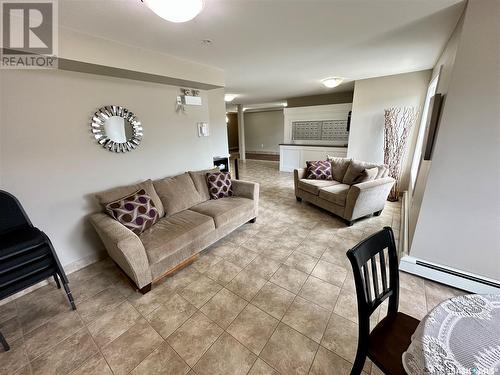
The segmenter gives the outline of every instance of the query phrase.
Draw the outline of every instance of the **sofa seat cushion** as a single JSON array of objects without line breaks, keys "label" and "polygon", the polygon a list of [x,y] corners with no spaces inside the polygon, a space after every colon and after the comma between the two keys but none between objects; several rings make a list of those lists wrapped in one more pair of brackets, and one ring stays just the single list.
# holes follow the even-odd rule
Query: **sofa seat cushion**
[{"label": "sofa seat cushion", "polygon": [[329,187],[321,188],[319,191],[319,197],[330,202],[341,206],[345,206],[346,200],[347,195],[351,185],[343,184],[337,184]]},{"label": "sofa seat cushion", "polygon": [[149,262],[152,264],[156,263],[186,246],[196,239],[206,235],[215,229],[214,220],[209,216],[189,210],[184,210],[168,217],[162,218],[154,225],[139,236],[145,248]]},{"label": "sofa seat cushion", "polygon": [[336,181],[332,180],[318,180],[300,179],[298,182],[298,188],[308,192],[312,194],[317,195],[319,194],[319,190],[322,188],[333,186],[340,183]]},{"label": "sofa seat cushion", "polygon": [[247,198],[239,197],[229,197],[225,198],[221,198],[216,200],[210,200],[191,207],[191,210],[213,218],[215,222],[215,226],[218,228],[230,223],[242,216],[244,216],[251,212],[254,208],[254,201]]}]

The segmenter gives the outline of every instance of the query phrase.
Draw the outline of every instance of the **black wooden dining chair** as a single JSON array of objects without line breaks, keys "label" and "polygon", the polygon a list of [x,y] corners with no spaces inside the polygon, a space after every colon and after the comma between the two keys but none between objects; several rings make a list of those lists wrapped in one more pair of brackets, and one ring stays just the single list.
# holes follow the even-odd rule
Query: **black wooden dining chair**
[{"label": "black wooden dining chair", "polygon": [[[50,277],[53,277],[58,288],[63,286],[72,310],[77,309],[68,285],[68,280],[50,240],[45,233],[34,227],[17,198],[5,191],[0,190],[0,300],[14,294]],[[8,351],[8,346],[4,336],[0,334],[0,342]]]},{"label": "black wooden dining chair", "polygon": [[[357,296],[359,328],[357,353],[350,375],[357,375],[361,374],[366,358],[370,358],[375,365],[387,375],[393,375],[406,374],[402,362],[402,355],[411,343],[411,337],[420,322],[412,317],[398,311],[399,297],[399,282],[398,259],[393,232],[390,227],[387,227],[364,240],[347,252],[347,256],[352,266]],[[370,317],[373,313],[386,299],[389,299],[387,315],[373,329],[370,334]]]}]

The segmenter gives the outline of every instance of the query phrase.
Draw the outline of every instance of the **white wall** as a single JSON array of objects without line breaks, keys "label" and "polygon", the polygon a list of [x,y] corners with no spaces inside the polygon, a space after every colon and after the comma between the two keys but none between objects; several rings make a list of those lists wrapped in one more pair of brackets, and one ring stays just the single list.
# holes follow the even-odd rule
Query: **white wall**
[{"label": "white wall", "polygon": [[[424,101],[431,74],[429,70],[415,72],[360,80],[355,83],[348,151],[348,157],[375,163],[383,163],[384,159],[384,110],[391,107],[415,106],[419,112]],[[403,167],[402,187],[407,186],[408,174],[407,162]],[[415,136],[413,131],[410,137],[408,154],[411,154]]]},{"label": "white wall", "polygon": [[[86,216],[98,209],[92,197],[92,193],[108,188],[149,178],[157,178],[185,171],[211,167],[212,156],[228,154],[223,88],[202,93],[203,107],[188,107],[188,113],[175,113],[175,102],[180,89],[170,86],[80,73],[57,71],[4,71],[0,72],[2,82],[0,93],[0,158],[1,162],[0,177],[1,188],[11,192],[19,198],[34,223],[48,234],[54,244],[63,265],[94,256],[102,247],[93,229],[88,223]],[[103,105],[118,104],[131,109],[140,119],[144,127],[144,138],[138,149],[124,154],[115,154],[101,148],[91,136],[89,123],[93,112]],[[210,136],[198,138],[196,125],[198,121],[210,122]]]},{"label": "white wall", "polygon": [[[442,108],[444,107],[453,69],[455,59],[458,46],[462,32],[464,15],[462,15],[435,66],[432,72],[432,76],[431,80],[439,74],[440,74],[436,92],[444,95]],[[408,192],[410,201],[409,218],[409,242],[411,246],[421,205],[430,168],[431,162],[422,158],[415,183],[415,189],[409,184]]]},{"label": "white wall", "polygon": [[500,13],[500,3],[495,0],[469,0],[453,69],[450,79],[448,93],[441,117],[435,149],[411,250],[411,255],[422,259],[494,279],[500,280],[500,116],[500,51],[498,17]]},{"label": "white wall", "polygon": [[253,112],[245,112],[244,116],[245,126],[245,142],[246,152],[250,153],[255,152],[274,153],[279,154],[279,143],[283,143],[283,133],[284,129],[283,110],[277,110],[273,111]]}]

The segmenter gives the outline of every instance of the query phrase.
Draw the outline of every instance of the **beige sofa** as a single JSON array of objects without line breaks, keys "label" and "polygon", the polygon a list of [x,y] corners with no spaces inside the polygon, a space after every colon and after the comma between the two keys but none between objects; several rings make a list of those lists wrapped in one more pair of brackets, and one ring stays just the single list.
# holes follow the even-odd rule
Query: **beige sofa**
[{"label": "beige sofa", "polygon": [[125,196],[143,188],[150,197],[158,210],[160,218],[158,222],[138,236],[130,230],[104,212],[91,215],[90,220],[103,242],[110,256],[129,277],[143,293],[148,292],[154,282],[193,260],[199,252],[247,222],[254,222],[258,214],[259,184],[238,180],[232,180],[234,196],[211,201],[205,179],[207,171],[187,172],[181,175],[154,181],[148,180],[138,184],[115,188],[95,195],[101,206]]},{"label": "beige sofa", "polygon": [[[394,178],[388,177],[388,169],[386,165],[381,165],[342,158],[332,158],[332,172],[333,180],[322,180],[306,179],[306,169],[294,169],[294,178],[295,194],[298,201],[304,200],[322,208],[344,219],[348,225],[352,225],[354,220],[371,214],[380,215],[383,209],[390,191],[395,182]],[[356,183],[356,179],[364,169],[377,168],[377,174],[374,179],[366,182]]]}]

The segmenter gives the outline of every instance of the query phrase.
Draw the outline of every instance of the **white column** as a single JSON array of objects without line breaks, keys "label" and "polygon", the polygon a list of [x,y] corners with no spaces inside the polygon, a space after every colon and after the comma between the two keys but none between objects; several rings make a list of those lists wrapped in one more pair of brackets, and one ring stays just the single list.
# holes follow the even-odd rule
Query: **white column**
[{"label": "white column", "polygon": [[243,106],[239,103],[237,107],[238,109],[238,128],[239,142],[239,146],[240,160],[244,160],[246,159],[245,154],[246,154],[245,141],[244,120],[244,115]]}]

